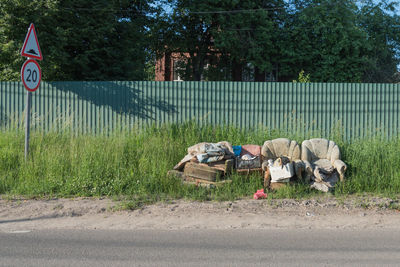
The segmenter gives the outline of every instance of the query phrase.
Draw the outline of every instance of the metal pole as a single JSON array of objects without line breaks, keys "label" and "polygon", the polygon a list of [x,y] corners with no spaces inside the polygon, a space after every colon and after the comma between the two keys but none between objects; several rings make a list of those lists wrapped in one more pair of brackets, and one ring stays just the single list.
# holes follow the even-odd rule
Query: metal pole
[{"label": "metal pole", "polygon": [[28,157],[29,151],[29,145],[30,131],[30,127],[31,109],[31,94],[33,94],[29,91],[27,91],[26,100],[27,104],[26,111],[26,117],[25,138],[25,160],[26,162]]}]

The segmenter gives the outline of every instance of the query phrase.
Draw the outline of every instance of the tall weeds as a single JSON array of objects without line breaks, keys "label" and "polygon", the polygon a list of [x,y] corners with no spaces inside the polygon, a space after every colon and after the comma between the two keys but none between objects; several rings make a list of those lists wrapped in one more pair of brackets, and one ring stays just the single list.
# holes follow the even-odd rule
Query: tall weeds
[{"label": "tall weeds", "polygon": [[[0,194],[35,196],[125,196],[146,201],[174,198],[187,198],[201,200],[219,200],[234,199],[249,196],[262,186],[262,180],[258,176],[247,177],[232,175],[232,183],[219,188],[207,189],[181,185],[179,180],[167,177],[166,173],[186,154],[187,147],[200,142],[215,142],[226,140],[234,145],[245,144],[257,144],[262,145],[265,141],[280,137],[287,137],[302,142],[304,138],[317,137],[315,133],[305,137],[285,131],[264,128],[250,129],[241,129],[230,126],[197,125],[194,121],[178,125],[174,124],[114,132],[109,135],[76,135],[68,132],[60,133],[53,132],[45,134],[37,132],[32,133],[29,160],[24,162],[24,134],[17,130],[5,130],[0,133]],[[342,152],[342,159],[349,165],[346,183],[339,184],[334,194],[341,195],[366,192],[381,194],[395,194],[400,192],[400,139],[387,140],[379,137],[370,137],[350,142],[344,141],[340,129],[332,133],[332,139],[338,143]],[[270,197],[287,197],[294,198],[319,194],[309,189],[308,185],[298,184],[270,194]]]}]

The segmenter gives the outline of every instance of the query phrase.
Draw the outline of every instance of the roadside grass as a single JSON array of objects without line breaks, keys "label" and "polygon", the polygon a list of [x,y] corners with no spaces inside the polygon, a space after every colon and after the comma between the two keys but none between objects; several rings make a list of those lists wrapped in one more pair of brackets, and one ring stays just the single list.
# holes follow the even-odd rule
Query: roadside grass
[{"label": "roadside grass", "polygon": [[[287,137],[301,143],[305,138],[318,137],[318,133],[312,133],[306,137],[302,136],[294,131],[290,133],[284,131],[261,128],[245,130],[230,126],[200,125],[192,122],[181,124],[174,124],[114,132],[108,135],[78,135],[68,132],[59,133],[53,132],[47,133],[33,132],[31,138],[30,156],[26,163],[24,159],[24,133],[17,130],[5,130],[0,133],[0,194],[9,195],[22,195],[28,197],[51,197],[108,196],[126,201],[123,208],[133,209],[161,200],[165,201],[182,198],[202,201],[211,200],[231,200],[250,197],[258,189],[262,188],[262,179],[257,176],[246,177],[235,174],[231,176],[232,182],[221,187],[209,189],[192,186],[183,186],[178,179],[167,177],[166,173],[186,154],[187,147],[200,142],[215,142],[226,140],[234,145],[245,144],[257,144],[262,145],[264,141],[280,137]],[[345,183],[339,183],[333,195],[339,198],[352,194],[368,193],[393,197],[397,197],[400,190],[400,138],[388,140],[377,136],[360,139],[350,142],[344,141],[339,129],[332,139],[339,144],[344,162],[348,165]],[[300,183],[267,194],[269,198],[306,198],[323,194]]]}]

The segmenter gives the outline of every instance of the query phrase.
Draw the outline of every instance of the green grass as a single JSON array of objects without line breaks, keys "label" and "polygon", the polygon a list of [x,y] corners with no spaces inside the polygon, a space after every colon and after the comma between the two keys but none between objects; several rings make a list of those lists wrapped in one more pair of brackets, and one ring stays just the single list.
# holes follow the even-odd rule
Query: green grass
[{"label": "green grass", "polygon": [[[304,137],[288,134],[278,130],[258,129],[241,130],[235,127],[223,126],[200,126],[191,122],[179,125],[152,126],[142,130],[123,131],[106,136],[98,135],[74,135],[70,133],[32,133],[29,160],[24,162],[24,133],[16,130],[9,130],[0,132],[0,194],[33,197],[110,196],[127,200],[126,208],[136,208],[155,201],[182,198],[198,200],[231,200],[251,196],[258,189],[262,188],[262,180],[258,176],[247,177],[232,175],[232,183],[218,188],[208,189],[182,185],[178,179],[167,177],[166,173],[186,154],[187,147],[200,142],[216,142],[225,140],[234,144],[257,144],[262,145],[264,141],[280,137],[287,137],[302,142]],[[342,159],[348,164],[347,179],[345,183],[338,185],[334,195],[339,196],[364,192],[389,196],[396,196],[400,191],[400,139],[387,140],[377,137],[356,140],[350,143],[343,141],[339,133],[332,139],[339,144],[342,152]],[[306,185],[300,183],[269,194],[269,198],[297,198],[310,197],[322,194],[311,189]]]}]

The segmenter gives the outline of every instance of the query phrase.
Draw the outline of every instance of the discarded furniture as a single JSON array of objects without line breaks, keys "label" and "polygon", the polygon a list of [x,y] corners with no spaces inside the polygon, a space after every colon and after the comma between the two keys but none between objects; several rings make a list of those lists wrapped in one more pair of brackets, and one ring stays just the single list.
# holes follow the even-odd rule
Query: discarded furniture
[{"label": "discarded furniture", "polygon": [[234,156],[232,147],[230,143],[223,141],[224,142],[212,143],[207,143],[205,142],[194,145],[188,148],[188,153],[174,168],[174,170],[169,171],[168,175],[181,179],[186,184],[193,184],[210,187],[225,183],[225,181],[221,181],[223,177],[231,173],[234,167]]},{"label": "discarded furniture", "polygon": [[[174,170],[170,170],[167,174],[168,176],[180,179],[181,180],[183,184],[189,185],[193,185],[210,188],[224,185],[224,184],[232,182],[231,180],[223,180],[225,179],[219,180],[216,176],[216,179],[201,179],[205,177],[200,176],[195,172],[197,171],[191,172],[195,174],[194,176],[188,175],[181,171]],[[204,175],[201,172],[200,175]],[[193,166],[189,168],[190,170]]]},{"label": "discarded furniture", "polygon": [[[271,189],[276,189],[282,186],[286,185],[290,178],[295,174],[299,178],[297,179],[302,179],[302,170],[304,169],[303,164],[301,160],[301,154],[300,147],[296,141],[293,141],[286,138],[277,138],[277,139],[265,141],[262,147],[261,152],[263,159],[262,169],[264,170],[264,187],[271,187]],[[271,171],[273,175],[275,170],[277,179],[271,181]],[[275,169],[273,165],[271,165],[272,160],[275,164],[281,166]]]},{"label": "discarded furniture", "polygon": [[307,181],[311,182],[313,188],[326,192],[333,188],[337,181],[337,174],[339,175],[340,181],[344,181],[344,174],[347,168],[346,164],[340,159],[340,151],[338,146],[332,141],[326,139],[317,138],[303,141],[301,147],[301,159],[303,160],[307,176]]},{"label": "discarded furniture", "polygon": [[222,177],[232,172],[233,164],[233,159],[229,159],[222,162],[206,164],[202,163],[198,163],[190,162],[186,164],[184,168],[184,172],[183,172],[185,176],[197,179],[213,182],[221,180]]},{"label": "discarded furniture", "polygon": [[174,165],[174,170],[182,171],[186,163],[190,161],[200,163],[210,163],[217,162],[232,158],[234,157],[234,154],[231,143],[224,141],[216,143],[210,143],[204,142],[196,144],[188,148],[188,153],[175,167]]},{"label": "discarded furniture", "polygon": [[261,166],[262,162],[261,157],[262,159],[261,152],[261,146],[257,145],[247,144],[248,145],[234,146],[236,163],[235,166],[237,173],[243,175],[248,175],[256,173],[262,175],[262,170]]}]

